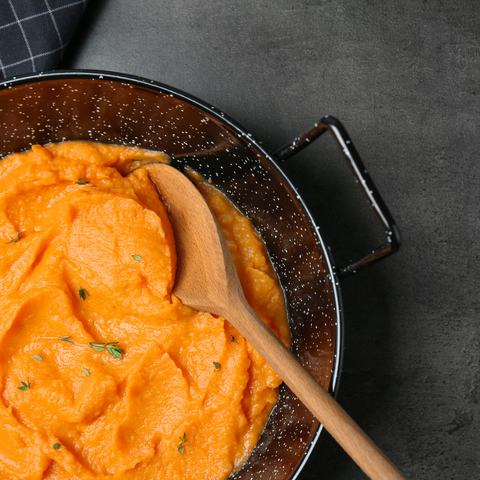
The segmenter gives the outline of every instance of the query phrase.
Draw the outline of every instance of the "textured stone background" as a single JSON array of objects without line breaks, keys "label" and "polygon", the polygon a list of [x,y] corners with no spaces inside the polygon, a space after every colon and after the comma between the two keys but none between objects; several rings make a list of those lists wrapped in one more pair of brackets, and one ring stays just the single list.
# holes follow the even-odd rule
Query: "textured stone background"
[{"label": "textured stone background", "polygon": [[[480,479],[480,383],[479,252],[480,164],[479,160],[480,26],[480,3],[476,0],[382,0],[92,0],[67,53],[64,67],[112,70],[151,78],[189,92],[225,111],[273,151],[310,128],[323,114],[331,114],[343,121],[400,228],[405,241],[399,254],[341,283],[345,312],[346,339],[343,374],[338,400],[410,479]],[[284,166],[307,200],[340,264],[373,247],[378,235],[345,165],[329,139],[322,139]],[[333,480],[366,478],[328,436],[303,478]]]}]

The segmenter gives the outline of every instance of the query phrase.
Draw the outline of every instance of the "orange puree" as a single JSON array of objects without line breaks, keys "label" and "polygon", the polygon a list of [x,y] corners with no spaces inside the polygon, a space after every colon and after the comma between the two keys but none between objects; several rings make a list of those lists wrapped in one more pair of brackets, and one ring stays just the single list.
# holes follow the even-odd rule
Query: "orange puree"
[{"label": "orange puree", "polygon": [[[224,479],[247,459],[275,403],[280,380],[228,321],[182,305],[171,293],[174,282],[176,261],[174,240],[167,214],[145,170],[139,169],[124,177],[120,173],[132,159],[164,159],[164,155],[131,147],[111,146],[86,142],[68,142],[34,147],[29,152],[13,154],[0,162],[0,424],[0,476],[1,480],[40,479],[183,479]],[[248,301],[286,344],[290,342],[282,294],[259,237],[250,224],[220,193],[204,183],[199,186],[215,211],[232,252]]]}]

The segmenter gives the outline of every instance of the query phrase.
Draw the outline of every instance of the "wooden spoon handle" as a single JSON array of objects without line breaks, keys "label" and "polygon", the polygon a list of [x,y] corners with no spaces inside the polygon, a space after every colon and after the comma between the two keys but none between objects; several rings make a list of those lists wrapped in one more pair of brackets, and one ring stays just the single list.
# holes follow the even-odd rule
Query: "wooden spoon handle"
[{"label": "wooden spoon handle", "polygon": [[[232,305],[231,312],[226,318],[243,334],[242,330],[248,331],[248,335],[244,335],[255,349],[282,379],[286,384],[324,426],[327,430],[371,480],[407,480],[403,475],[365,433],[331,396],[325,390],[300,362],[266,325],[248,305]],[[238,326],[234,318],[238,318]]]},{"label": "wooden spoon handle", "polygon": [[231,322],[324,426],[343,448],[372,480],[406,480],[399,471],[303,366],[255,313],[246,301],[225,240],[208,207],[198,191],[181,173],[167,165],[155,164],[146,167],[169,207],[170,216],[175,233],[178,258],[177,275],[173,292],[185,304],[196,309],[220,315]]}]

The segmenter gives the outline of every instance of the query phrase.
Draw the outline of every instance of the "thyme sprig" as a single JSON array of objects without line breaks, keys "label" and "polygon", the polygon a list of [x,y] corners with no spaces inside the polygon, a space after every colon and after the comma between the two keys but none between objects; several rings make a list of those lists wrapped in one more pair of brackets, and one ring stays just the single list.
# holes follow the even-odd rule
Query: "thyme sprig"
[{"label": "thyme sprig", "polygon": [[109,342],[105,343],[99,342],[89,342],[88,347],[98,352],[107,350],[106,351],[115,358],[122,360],[125,352],[123,349],[118,346],[118,342]]},{"label": "thyme sprig", "polygon": [[58,337],[41,337],[47,339],[54,339],[58,340],[77,346],[91,349],[97,352],[107,351],[111,356],[118,359],[123,360],[123,355],[125,354],[125,350],[118,346],[119,342],[90,342],[86,344],[79,343],[74,341],[68,336],[62,336]]},{"label": "thyme sprig", "polygon": [[45,338],[52,338],[56,339],[58,338],[60,340],[70,344],[75,344],[71,339],[70,341],[70,336],[64,336],[60,337],[42,337]]},{"label": "thyme sprig", "polygon": [[84,288],[82,287],[81,286],[78,292],[79,298],[85,301],[86,299],[86,295],[90,296],[89,292]]},{"label": "thyme sprig", "polygon": [[77,185],[86,185],[95,186],[92,184],[88,181],[81,178],[80,179],[79,177],[77,182],[73,182]]},{"label": "thyme sprig", "polygon": [[10,241],[6,242],[6,244],[14,243],[15,244],[23,238],[19,236],[21,235],[20,234],[18,230],[16,232],[16,237],[10,237]]},{"label": "thyme sprig", "polygon": [[177,449],[182,456],[184,453],[184,444],[187,440],[185,432],[184,432],[183,436],[179,438],[181,442],[177,447]]},{"label": "thyme sprig", "polygon": [[20,390],[24,391],[28,389],[29,391],[31,388],[31,384],[29,379],[27,376],[27,383],[21,381],[22,386],[18,387],[18,390]]}]

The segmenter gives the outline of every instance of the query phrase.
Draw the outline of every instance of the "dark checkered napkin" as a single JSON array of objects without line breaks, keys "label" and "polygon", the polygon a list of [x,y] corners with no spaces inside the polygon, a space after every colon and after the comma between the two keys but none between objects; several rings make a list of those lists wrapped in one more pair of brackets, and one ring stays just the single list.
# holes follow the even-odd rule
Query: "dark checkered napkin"
[{"label": "dark checkered napkin", "polygon": [[87,0],[0,0],[0,79],[28,73],[52,70],[57,66],[85,8]]}]

